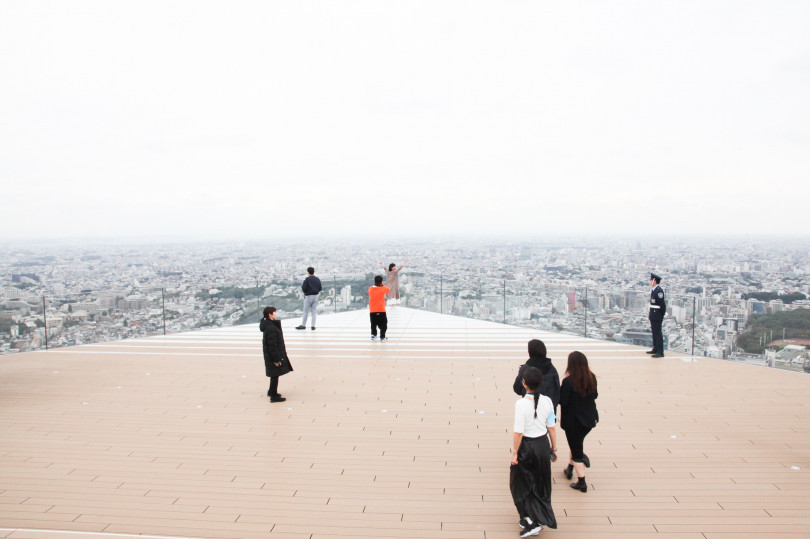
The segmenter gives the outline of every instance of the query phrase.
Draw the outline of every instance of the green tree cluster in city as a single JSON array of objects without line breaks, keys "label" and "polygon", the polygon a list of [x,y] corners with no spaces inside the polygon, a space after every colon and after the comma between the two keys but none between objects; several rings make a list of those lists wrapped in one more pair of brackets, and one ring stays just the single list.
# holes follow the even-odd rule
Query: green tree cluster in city
[{"label": "green tree cluster in city", "polygon": [[[218,288],[219,292],[215,294],[215,297],[219,299],[236,299],[255,298],[259,296],[264,289],[259,287],[250,287],[244,288],[243,287],[231,287],[226,287]],[[201,290],[195,294],[195,298],[203,300],[209,300],[212,296],[210,295],[208,290]]]},{"label": "green tree cluster in city", "polygon": [[761,353],[772,340],[782,339],[783,328],[785,339],[810,339],[810,309],[796,309],[798,310],[778,312],[772,315],[756,316],[749,320],[749,329],[738,336],[737,346],[750,353]]}]

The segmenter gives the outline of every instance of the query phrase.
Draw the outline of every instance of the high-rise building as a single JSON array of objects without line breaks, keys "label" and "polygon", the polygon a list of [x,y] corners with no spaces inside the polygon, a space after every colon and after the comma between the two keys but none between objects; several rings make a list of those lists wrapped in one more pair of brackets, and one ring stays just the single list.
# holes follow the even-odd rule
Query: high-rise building
[{"label": "high-rise building", "polygon": [[758,300],[750,299],[747,302],[747,308],[749,313],[755,315],[765,315],[765,306],[764,302]]},{"label": "high-rise building", "polygon": [[0,291],[0,297],[3,297],[11,299],[18,299],[23,295],[21,290],[15,287],[3,287]]},{"label": "high-rise building", "polygon": [[520,259],[523,260],[530,260],[531,258],[531,248],[528,246],[522,246],[520,249]]},{"label": "high-rise building", "polygon": [[347,306],[351,304],[351,286],[349,285],[345,285],[341,290],[341,297],[345,305],[347,305]]}]

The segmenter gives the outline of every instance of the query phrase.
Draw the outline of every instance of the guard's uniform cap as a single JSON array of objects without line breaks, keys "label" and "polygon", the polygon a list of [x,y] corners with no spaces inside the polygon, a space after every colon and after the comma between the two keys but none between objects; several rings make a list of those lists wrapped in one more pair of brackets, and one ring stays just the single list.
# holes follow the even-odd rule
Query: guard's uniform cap
[{"label": "guard's uniform cap", "polygon": [[658,275],[654,273],[651,273],[650,275],[650,279],[653,279],[659,282],[663,279]]}]

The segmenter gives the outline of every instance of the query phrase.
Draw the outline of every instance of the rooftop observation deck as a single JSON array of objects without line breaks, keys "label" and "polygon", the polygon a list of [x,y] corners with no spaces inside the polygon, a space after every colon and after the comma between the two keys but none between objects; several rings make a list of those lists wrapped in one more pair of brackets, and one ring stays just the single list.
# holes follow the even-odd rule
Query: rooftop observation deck
[{"label": "rooftop observation deck", "polygon": [[294,331],[297,320],[284,321],[287,349],[296,371],[280,379],[287,403],[268,403],[258,327],[252,325],[5,356],[0,361],[0,538],[114,537],[122,535],[222,538],[329,539],[356,537],[487,539],[518,537],[517,516],[507,486],[514,400],[511,385],[530,338],[544,339],[561,376],[570,350],[583,350],[599,378],[600,423],[585,441],[593,466],[587,473],[588,494],[572,491],[562,473],[568,455],[563,431],[558,429],[561,458],[553,467],[553,503],[560,528],[541,532],[541,537],[660,538],[699,539],[807,536],[810,531],[810,379],[801,374],[673,354],[655,360],[636,347],[396,307],[389,309],[390,342],[370,342],[366,310],[318,316],[318,331]]}]

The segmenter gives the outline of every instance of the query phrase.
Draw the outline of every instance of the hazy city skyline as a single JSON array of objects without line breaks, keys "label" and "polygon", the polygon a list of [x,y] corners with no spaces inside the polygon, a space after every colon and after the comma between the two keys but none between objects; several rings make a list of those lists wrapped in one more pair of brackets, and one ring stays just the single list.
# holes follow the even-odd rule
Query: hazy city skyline
[{"label": "hazy city skyline", "polygon": [[18,3],[0,0],[0,68],[6,80],[0,88],[0,241],[46,238],[123,237],[203,239],[273,239],[327,236],[423,237],[569,235],[806,235],[804,211],[789,204],[810,197],[810,32],[810,4],[803,2],[683,2],[668,5],[634,1],[605,3],[449,2],[144,2],[125,4],[96,1]]},{"label": "hazy city skyline", "polygon": [[[645,240],[423,241],[385,241],[384,252],[372,241],[293,242],[139,243],[131,242],[18,242],[16,246],[0,242],[0,354],[174,332],[257,322],[262,306],[275,305],[281,319],[300,321],[303,294],[300,287],[307,266],[312,265],[323,282],[323,314],[367,308],[367,290],[375,273],[381,273],[380,261],[401,263],[407,257],[400,285],[404,306],[550,331],[557,331],[651,347],[651,334],[648,328],[649,273],[652,269],[664,276],[668,313],[663,325],[666,349],[701,356],[738,359],[760,365],[780,363],[794,369],[803,368],[810,332],[797,325],[809,312],[810,239],[720,239],[672,240],[653,238]],[[762,314],[780,317],[773,326],[756,318]],[[781,351],[781,344],[800,347]]]}]

